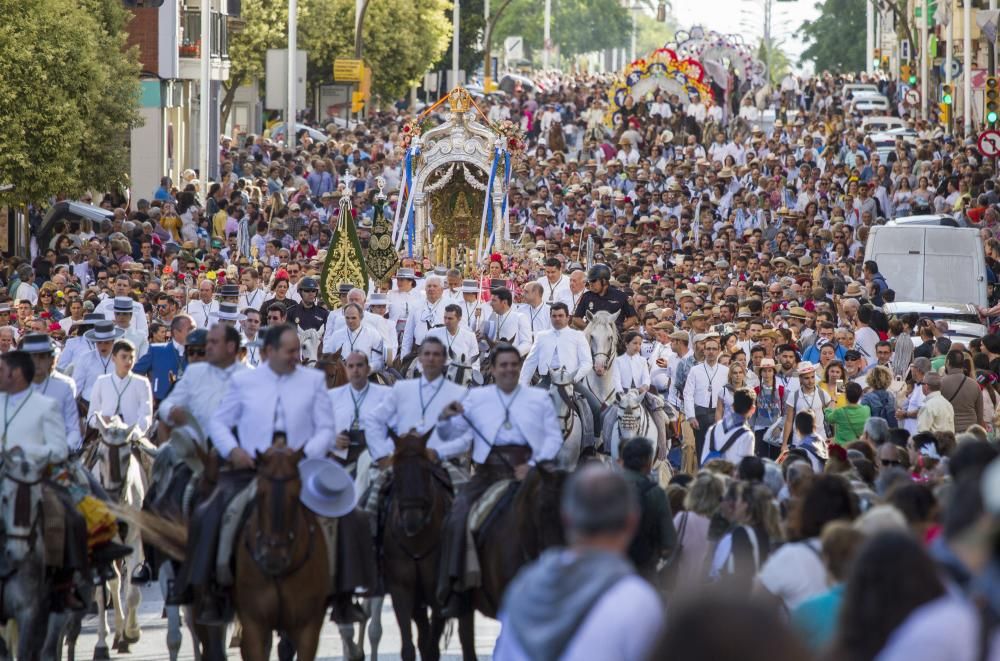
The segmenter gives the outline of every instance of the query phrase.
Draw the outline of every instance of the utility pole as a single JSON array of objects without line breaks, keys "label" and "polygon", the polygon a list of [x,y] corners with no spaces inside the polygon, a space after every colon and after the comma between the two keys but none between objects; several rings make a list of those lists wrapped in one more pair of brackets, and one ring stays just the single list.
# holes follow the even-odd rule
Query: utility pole
[{"label": "utility pole", "polygon": [[460,67],[459,58],[460,26],[460,0],[453,0],[453,34],[452,47],[453,51],[452,56],[453,87],[457,87],[460,83],[459,78],[459,71]]},{"label": "utility pole", "polygon": [[484,20],[483,39],[484,61],[484,77],[483,84],[484,92],[488,94],[491,90],[491,59],[490,48],[487,39],[489,27],[490,15],[490,0],[484,0]]},{"label": "utility pole", "polygon": [[[946,57],[944,77],[946,85],[950,86],[952,83],[952,74],[951,76],[953,57],[953,18],[951,8],[950,0],[949,1],[946,12],[947,24],[945,25],[946,45]],[[949,108],[949,120],[945,125],[945,133],[949,135],[952,133],[952,121]],[[951,99],[954,100],[954,94]]]},{"label": "utility pole", "polygon": [[199,176],[203,192],[203,201],[208,188],[210,155],[209,151],[213,142],[210,135],[210,77],[211,41],[211,0],[201,0],[200,49],[200,75],[199,146]]},{"label": "utility pole", "polygon": [[921,0],[921,14],[919,30],[920,38],[920,45],[919,49],[920,57],[920,80],[921,92],[920,96],[921,110],[921,118],[925,121],[928,117],[927,109],[928,107],[928,64],[929,60],[928,47],[928,15],[929,4],[928,0]]},{"label": "utility pole", "polygon": [[545,0],[544,9],[543,45],[543,62],[542,66],[543,70],[548,70],[550,65],[551,29],[551,0]]},{"label": "utility pole", "polygon": [[874,0],[865,0],[866,10],[866,51],[865,55],[866,59],[866,72],[871,75],[875,70],[874,63],[875,42],[874,25]]},{"label": "utility pole", "polygon": [[288,56],[286,120],[287,146],[293,150],[296,142],[296,118],[297,73],[296,69],[297,51],[297,0],[289,0],[288,11]]},{"label": "utility pole", "polygon": [[967,138],[972,133],[972,100],[971,77],[973,64],[971,46],[971,8],[972,0],[966,0],[963,4],[963,103],[964,134]]}]

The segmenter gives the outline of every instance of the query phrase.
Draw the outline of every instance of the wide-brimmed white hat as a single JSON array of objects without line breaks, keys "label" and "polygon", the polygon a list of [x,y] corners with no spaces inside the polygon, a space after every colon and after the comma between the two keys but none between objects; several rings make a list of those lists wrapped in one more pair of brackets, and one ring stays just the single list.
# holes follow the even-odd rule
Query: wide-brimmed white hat
[{"label": "wide-brimmed white hat", "polygon": [[94,328],[88,331],[84,334],[85,338],[93,342],[108,341],[114,340],[124,335],[125,330],[115,326],[113,322],[105,320],[106,321],[99,321],[94,324]]},{"label": "wide-brimmed white hat", "polygon": [[240,321],[246,319],[246,315],[239,312],[236,304],[232,303],[221,303],[218,311],[212,312],[209,315],[210,318],[219,320],[234,321]]},{"label": "wide-brimmed white hat", "polygon": [[367,307],[371,308],[375,306],[388,306],[389,304],[388,298],[386,294],[379,292],[375,292],[368,298],[367,303]]},{"label": "wide-brimmed white hat", "polygon": [[54,349],[50,336],[43,333],[33,333],[27,335],[23,338],[20,350],[29,353],[52,353]]},{"label": "wide-brimmed white hat", "polygon": [[480,294],[480,287],[478,281],[474,279],[465,279],[462,284],[461,291],[464,295],[466,293],[475,294]]},{"label": "wide-brimmed white hat", "polygon": [[347,471],[334,461],[324,458],[308,458],[300,462],[298,467],[301,481],[300,501],[310,510],[317,515],[329,518],[341,517],[352,511],[356,505],[356,495],[353,481]]},{"label": "wide-brimmed white hat", "polygon": [[134,308],[132,298],[121,296],[114,297],[113,308],[114,314],[133,314]]}]

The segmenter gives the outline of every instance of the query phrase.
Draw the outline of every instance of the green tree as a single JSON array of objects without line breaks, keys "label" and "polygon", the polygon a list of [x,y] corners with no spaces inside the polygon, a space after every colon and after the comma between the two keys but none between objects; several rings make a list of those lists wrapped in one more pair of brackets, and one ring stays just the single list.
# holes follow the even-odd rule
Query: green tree
[{"label": "green tree", "polygon": [[[229,53],[231,62],[229,79],[224,84],[224,94],[220,102],[221,123],[225,123],[231,110],[237,88],[247,82],[264,76],[266,53],[268,49],[287,48],[288,0],[243,0],[241,10],[243,29],[233,34],[230,40]],[[303,25],[309,22],[309,0],[299,0],[298,11],[300,30]]]},{"label": "green tree", "polygon": [[770,82],[774,85],[779,84],[782,79],[786,76],[791,69],[791,64],[787,55],[782,47],[783,41],[776,41],[772,39],[769,45],[762,37],[758,43],[757,55],[757,59],[769,65],[770,69]]},{"label": "green tree", "polygon": [[138,65],[135,50],[124,51],[125,36],[123,30],[126,17],[118,0],[0,0],[0,63],[0,183],[14,185],[14,190],[0,194],[0,201],[13,204],[44,201],[57,194],[78,195],[86,190],[107,191],[126,185],[128,167],[127,132],[138,123]]},{"label": "green tree", "polygon": [[865,68],[865,3],[854,0],[824,0],[815,5],[821,14],[815,19],[804,21],[796,33],[807,45],[800,58],[800,62],[812,61],[817,71],[829,70],[835,72],[857,71]]},{"label": "green tree", "polygon": [[[552,3],[551,29],[551,39],[559,48],[561,55],[569,57],[578,54],[614,47],[621,47],[628,44],[631,30],[630,10],[622,7],[619,0],[561,0]],[[543,46],[544,3],[536,0],[515,0],[496,26],[494,43],[502,43],[504,38],[515,35],[522,36],[527,49],[532,52],[539,51]]]},{"label": "green tree", "polygon": [[[383,100],[395,100],[403,96],[412,85],[418,82],[431,65],[438,60],[447,47],[452,27],[444,12],[451,7],[449,0],[371,0],[368,5],[362,30],[364,48],[363,58],[373,72],[372,95]],[[354,0],[310,0],[310,20],[299,24],[299,47],[308,51],[310,78],[313,83],[330,80],[333,60],[339,57],[354,57]]]},{"label": "green tree", "polygon": [[[470,75],[482,64],[484,54],[481,46],[485,27],[484,6],[483,0],[462,0],[460,8],[459,59],[460,68]],[[432,68],[451,70],[452,42],[449,38],[447,49]],[[452,7],[446,9],[444,18],[449,24],[453,24]]]}]

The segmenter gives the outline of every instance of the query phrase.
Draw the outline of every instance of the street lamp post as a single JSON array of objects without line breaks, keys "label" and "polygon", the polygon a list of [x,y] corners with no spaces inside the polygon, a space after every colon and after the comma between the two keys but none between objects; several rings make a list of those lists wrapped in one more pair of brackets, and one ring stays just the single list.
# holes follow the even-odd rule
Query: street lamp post
[{"label": "street lamp post", "polygon": [[199,140],[199,178],[204,191],[207,191],[209,171],[211,141],[210,136],[210,69],[211,47],[211,0],[201,0],[200,49],[200,75]]},{"label": "street lamp post", "polygon": [[297,0],[289,0],[288,11],[288,54],[286,124],[287,144],[291,149],[295,149],[296,135],[296,113],[297,73],[296,69],[297,51]]},{"label": "street lamp post", "polygon": [[545,0],[544,9],[543,44],[543,70],[548,70],[550,63],[551,33],[550,34],[551,22],[551,0]]},{"label": "street lamp post", "polygon": [[453,0],[453,25],[452,54],[452,68],[453,76],[452,87],[457,87],[459,84],[459,71],[460,65],[459,54],[460,32],[460,0]]}]

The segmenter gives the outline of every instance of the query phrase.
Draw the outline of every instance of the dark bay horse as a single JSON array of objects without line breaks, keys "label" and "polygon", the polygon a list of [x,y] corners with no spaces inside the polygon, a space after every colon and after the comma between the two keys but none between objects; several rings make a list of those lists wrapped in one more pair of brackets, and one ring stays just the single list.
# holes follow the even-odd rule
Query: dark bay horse
[{"label": "dark bay horse", "polygon": [[243,627],[241,646],[242,658],[251,661],[265,661],[269,659],[273,631],[280,631],[288,637],[300,661],[311,661],[315,658],[331,585],[325,539],[314,514],[300,503],[301,480],[297,466],[304,456],[303,450],[294,451],[282,445],[275,445],[257,456],[257,494],[238,541],[233,595],[236,611]]},{"label": "dark bay horse", "polygon": [[[413,661],[416,657],[411,630],[411,620],[417,624],[419,655],[425,661],[435,661],[440,658],[439,643],[445,623],[436,594],[443,527],[452,503],[453,489],[448,473],[428,456],[427,443],[432,431],[422,435],[410,433],[399,436],[389,430],[396,449],[391,460],[393,473],[388,495],[388,507],[382,531],[383,566],[386,585],[391,596],[402,639],[401,655],[404,661]],[[465,659],[475,659],[472,614],[460,621],[459,631]]]},{"label": "dark bay horse", "polygon": [[322,354],[319,360],[316,362],[315,367],[322,370],[326,377],[326,382],[327,390],[344,385],[348,382],[345,363],[340,348],[336,352]]},{"label": "dark bay horse", "polygon": [[478,612],[496,619],[505,589],[522,567],[539,557],[543,550],[565,543],[560,514],[560,501],[563,485],[569,472],[536,466],[530,470],[507,505],[497,512],[494,519],[487,524],[476,541],[482,575],[481,586],[473,591],[473,603]]}]

